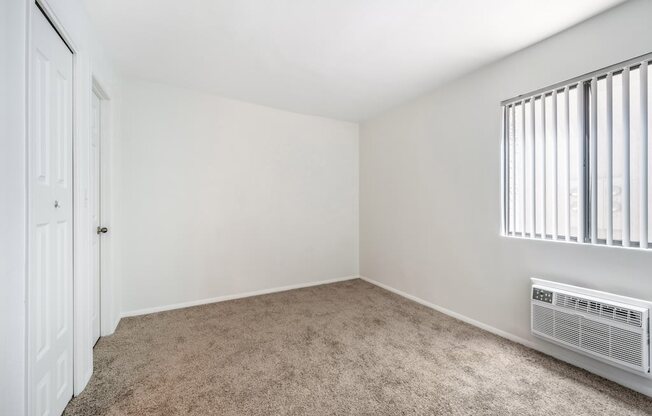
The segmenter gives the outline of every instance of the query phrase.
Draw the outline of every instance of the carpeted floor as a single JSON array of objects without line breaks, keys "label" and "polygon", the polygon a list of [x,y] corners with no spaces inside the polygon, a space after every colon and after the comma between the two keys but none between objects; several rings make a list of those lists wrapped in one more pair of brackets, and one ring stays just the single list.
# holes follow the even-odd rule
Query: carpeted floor
[{"label": "carpeted floor", "polygon": [[360,280],[339,283],[125,319],[113,336],[101,339],[95,349],[95,372],[85,391],[68,405],[65,415],[405,415],[652,415],[652,399],[417,304]]}]

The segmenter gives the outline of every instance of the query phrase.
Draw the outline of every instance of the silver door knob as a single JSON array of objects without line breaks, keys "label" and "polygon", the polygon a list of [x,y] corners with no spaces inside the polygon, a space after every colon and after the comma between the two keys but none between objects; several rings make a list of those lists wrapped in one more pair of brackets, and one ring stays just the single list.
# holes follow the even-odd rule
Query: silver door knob
[{"label": "silver door knob", "polygon": [[98,226],[97,229],[97,234],[101,234],[106,233],[108,232],[108,228],[106,227],[102,227]]},{"label": "silver door knob", "polygon": [[60,206],[59,201],[57,200],[54,201],[54,206],[55,208],[59,208]]}]

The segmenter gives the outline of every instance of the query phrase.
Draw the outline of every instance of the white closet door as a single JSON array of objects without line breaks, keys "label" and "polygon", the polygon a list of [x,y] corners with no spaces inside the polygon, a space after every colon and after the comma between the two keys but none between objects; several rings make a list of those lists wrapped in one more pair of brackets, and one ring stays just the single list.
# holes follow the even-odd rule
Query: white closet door
[{"label": "white closet door", "polygon": [[72,54],[39,9],[34,6],[32,17],[32,35],[30,73],[29,180],[29,272],[28,291],[30,372],[29,377],[29,414],[34,415],[60,415],[73,394],[73,295],[72,241],[73,207],[72,176]]},{"label": "white closet door", "polygon": [[97,95],[93,92],[92,97],[91,143],[90,154],[91,179],[90,194],[90,207],[92,230],[91,247],[92,295],[93,299],[92,316],[92,342],[94,346],[100,336],[100,243],[100,233],[97,231],[101,225],[100,220],[100,147],[101,121],[101,101]]}]

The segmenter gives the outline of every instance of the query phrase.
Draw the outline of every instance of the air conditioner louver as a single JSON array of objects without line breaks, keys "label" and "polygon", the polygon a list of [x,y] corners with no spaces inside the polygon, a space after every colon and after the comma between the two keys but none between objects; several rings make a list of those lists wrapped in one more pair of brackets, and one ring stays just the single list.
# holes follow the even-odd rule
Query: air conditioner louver
[{"label": "air conditioner louver", "polygon": [[531,325],[533,334],[550,340],[574,350],[631,371],[649,373],[649,363],[650,359],[648,310],[634,305],[627,305],[603,299],[565,291],[549,287],[534,285],[532,289],[531,302]]},{"label": "air conditioner louver", "polygon": [[625,323],[629,325],[640,327],[642,326],[642,313],[640,312],[625,308],[620,308],[610,304],[579,297],[571,296],[560,293],[555,297],[555,304],[561,307],[575,310],[602,317],[608,319]]}]

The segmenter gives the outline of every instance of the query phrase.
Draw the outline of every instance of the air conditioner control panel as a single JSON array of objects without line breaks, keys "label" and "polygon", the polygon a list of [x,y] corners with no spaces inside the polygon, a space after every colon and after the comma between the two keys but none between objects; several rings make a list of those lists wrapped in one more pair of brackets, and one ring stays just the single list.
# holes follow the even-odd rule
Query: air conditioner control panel
[{"label": "air conditioner control panel", "polygon": [[551,291],[546,290],[534,287],[533,290],[532,295],[532,299],[548,303],[553,303],[553,292]]}]

